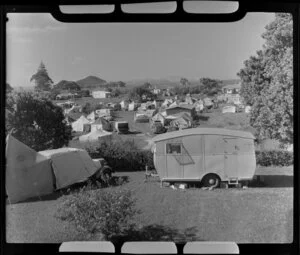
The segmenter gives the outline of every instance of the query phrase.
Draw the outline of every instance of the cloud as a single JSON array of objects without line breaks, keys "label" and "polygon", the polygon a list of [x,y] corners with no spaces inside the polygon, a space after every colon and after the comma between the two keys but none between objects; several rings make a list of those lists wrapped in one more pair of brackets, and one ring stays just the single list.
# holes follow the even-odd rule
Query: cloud
[{"label": "cloud", "polygon": [[7,36],[14,42],[24,43],[32,41],[31,37],[36,35],[40,35],[49,33],[62,31],[66,29],[66,24],[57,21],[49,14],[34,14],[14,13],[8,15],[8,20],[6,29],[7,33]]}]

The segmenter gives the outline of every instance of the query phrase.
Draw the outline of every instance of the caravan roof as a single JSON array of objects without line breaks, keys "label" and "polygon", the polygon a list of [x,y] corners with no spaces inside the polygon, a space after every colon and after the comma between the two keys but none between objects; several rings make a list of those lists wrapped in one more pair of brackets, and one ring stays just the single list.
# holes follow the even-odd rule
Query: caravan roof
[{"label": "caravan roof", "polygon": [[255,139],[255,138],[251,133],[237,130],[233,130],[218,128],[191,128],[193,129],[188,129],[177,131],[170,132],[155,136],[152,140],[154,142],[171,139],[173,138],[191,135],[223,135],[237,137],[241,137],[251,139]]}]

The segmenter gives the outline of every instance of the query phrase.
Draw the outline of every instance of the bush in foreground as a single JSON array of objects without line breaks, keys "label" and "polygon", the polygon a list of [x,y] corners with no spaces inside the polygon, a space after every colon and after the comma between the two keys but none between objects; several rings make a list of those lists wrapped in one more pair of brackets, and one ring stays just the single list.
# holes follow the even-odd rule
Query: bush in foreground
[{"label": "bush in foreground", "polygon": [[268,150],[264,151],[256,151],[256,157],[257,165],[268,167],[266,166],[288,166],[293,165],[293,152],[286,151],[280,150]]},{"label": "bush in foreground", "polygon": [[56,217],[64,221],[74,224],[77,230],[81,233],[90,235],[102,233],[106,240],[109,240],[115,236],[120,236],[133,227],[134,225],[132,221],[133,216],[139,213],[139,211],[135,209],[135,200],[131,195],[131,191],[117,190],[108,192],[103,190],[83,191],[62,197],[60,205],[56,213]]},{"label": "bush in foreground", "polygon": [[97,147],[91,148],[86,148],[92,158],[103,158],[107,161],[109,166],[116,171],[137,171],[144,170],[147,164],[150,170],[154,168],[153,161],[153,153],[149,150],[139,150],[133,142],[129,140],[125,141],[119,140],[112,140],[114,141],[104,142],[100,143]]}]

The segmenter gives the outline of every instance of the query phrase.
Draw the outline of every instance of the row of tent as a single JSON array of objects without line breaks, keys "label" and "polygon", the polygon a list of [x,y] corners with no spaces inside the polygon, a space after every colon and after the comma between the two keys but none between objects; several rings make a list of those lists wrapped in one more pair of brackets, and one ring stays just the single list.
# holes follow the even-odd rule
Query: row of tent
[{"label": "row of tent", "polygon": [[73,184],[85,181],[97,171],[101,165],[100,165],[99,161],[92,160],[85,150],[74,148],[62,148],[37,152],[16,139],[12,135],[8,135],[6,139],[6,193],[10,203],[15,203],[33,197],[41,196],[53,193],[54,191],[68,187]]}]

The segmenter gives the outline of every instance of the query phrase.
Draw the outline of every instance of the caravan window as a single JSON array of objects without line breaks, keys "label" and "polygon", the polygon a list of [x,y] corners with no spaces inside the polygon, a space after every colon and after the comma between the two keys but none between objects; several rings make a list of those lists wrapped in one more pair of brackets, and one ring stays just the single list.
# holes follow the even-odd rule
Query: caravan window
[{"label": "caravan window", "polygon": [[166,148],[167,154],[181,154],[181,144],[168,143],[167,145],[166,143]]}]

